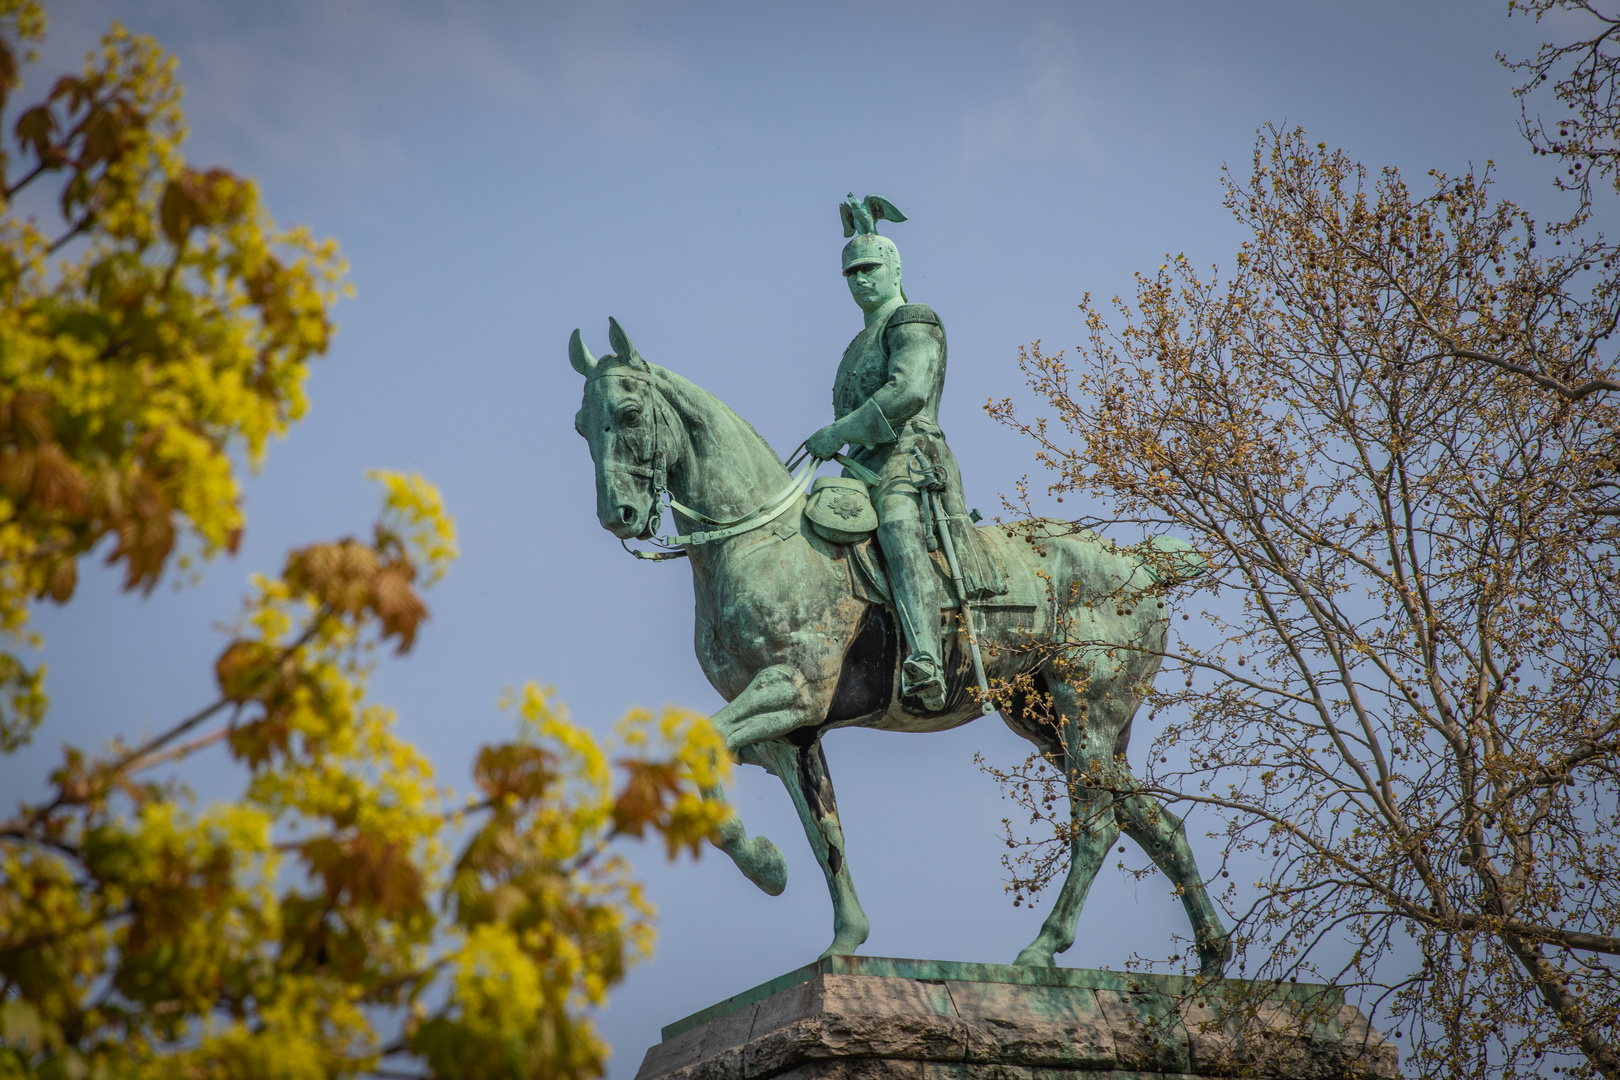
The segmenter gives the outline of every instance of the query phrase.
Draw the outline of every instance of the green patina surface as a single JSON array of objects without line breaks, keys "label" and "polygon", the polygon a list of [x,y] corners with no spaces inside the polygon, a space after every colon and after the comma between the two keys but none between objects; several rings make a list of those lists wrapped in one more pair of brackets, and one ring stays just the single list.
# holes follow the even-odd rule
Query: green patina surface
[{"label": "green patina surface", "polygon": [[[663,1041],[749,1006],[819,975],[848,975],[932,981],[991,983],[1155,994],[1173,997],[1189,994],[1201,985],[1191,976],[1127,973],[1102,970],[841,955],[834,955],[798,968],[676,1021],[660,1029]],[[1221,980],[1243,988],[1244,996],[1311,1004],[1335,1009],[1344,1003],[1342,991],[1323,984],[1293,983],[1267,987],[1246,980]]]},{"label": "green patina surface", "polygon": [[[1096,874],[1122,833],[1137,843],[1176,887],[1205,977],[1223,975],[1230,941],[1178,815],[1142,788],[1123,756],[1131,724],[1167,648],[1170,590],[1203,566],[1186,543],[1165,537],[1123,546],[1062,521],[1030,521],[1013,530],[973,525],[961,490],[959,469],[937,421],[946,372],[946,336],[937,312],[905,295],[898,249],[875,225],[905,218],[887,199],[850,197],[841,210],[846,238],[840,267],[865,323],[843,354],[833,380],[833,421],[805,440],[808,455],[853,464],[843,495],[867,497],[870,508],[844,506],[863,526],[830,539],[798,490],[801,483],[755,429],[706,390],[642,358],[618,322],[609,320],[613,353],[597,359],[575,331],[568,356],[585,383],[575,427],[589,444],[596,471],[598,520],[622,542],[655,538],[669,509],[676,530],[659,541],[689,558],[695,597],[694,644],[706,677],[728,703],[711,719],[730,752],[782,779],[832,898],[833,938],[823,954],[837,962],[864,944],[871,926],[860,905],[821,737],[843,725],[922,733],[948,730],[998,707],[1005,722],[1066,772],[1074,824],[1067,872],[1036,937],[1015,956],[1019,966],[1050,970],[1075,941],[1077,921]],[[717,830],[717,842],[750,881],[774,896],[788,885],[781,849],[733,816]],[[1011,968],[963,965],[951,977],[1033,984],[1073,976],[1040,971],[1015,978]],[[749,345],[775,357],[791,354],[794,328],[782,327],[783,337]],[[996,606],[1017,580],[1038,597],[1027,606]],[[985,702],[982,689],[1023,679],[1029,688]],[[951,565],[948,588],[929,554],[937,546]],[[642,624],[627,621],[631,641]]]}]

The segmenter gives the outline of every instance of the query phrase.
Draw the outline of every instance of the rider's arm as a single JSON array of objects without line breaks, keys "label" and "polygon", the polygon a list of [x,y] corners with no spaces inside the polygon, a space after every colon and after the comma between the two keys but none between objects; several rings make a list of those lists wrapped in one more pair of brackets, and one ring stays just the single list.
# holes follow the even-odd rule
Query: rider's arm
[{"label": "rider's arm", "polygon": [[846,443],[874,447],[894,442],[898,428],[925,406],[943,374],[945,352],[943,331],[933,310],[921,304],[901,306],[891,317],[885,331],[889,360],[889,375],[881,387],[860,406],[811,437],[811,451],[822,457]]},{"label": "rider's arm", "polygon": [[896,429],[925,406],[943,376],[944,336],[941,327],[927,308],[922,308],[929,321],[916,318],[899,323],[898,316],[910,313],[903,309],[891,321],[886,333],[890,359],[888,380],[870,397],[890,424]]}]

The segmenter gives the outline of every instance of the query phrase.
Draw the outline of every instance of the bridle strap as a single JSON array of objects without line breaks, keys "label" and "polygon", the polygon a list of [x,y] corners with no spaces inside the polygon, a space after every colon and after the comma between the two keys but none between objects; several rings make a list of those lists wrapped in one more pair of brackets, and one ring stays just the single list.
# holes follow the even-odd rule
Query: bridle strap
[{"label": "bridle strap", "polygon": [[[727,521],[719,521],[674,499],[667,487],[667,460],[660,432],[663,421],[662,410],[655,405],[652,410],[652,450],[649,466],[617,466],[620,470],[648,480],[653,503],[658,507],[660,519],[665,507],[691,519],[713,527],[708,530],[694,530],[690,533],[650,537],[651,542],[669,549],[693,547],[737,536],[773,522],[789,509],[808,488],[819,461],[805,456],[798,473],[793,475],[785,487],[748,515]],[[668,404],[652,379],[641,373],[618,369],[595,377],[622,377],[646,383],[664,406]],[[632,549],[621,539],[624,549],[639,559],[661,561],[685,556],[686,550],[649,552]]]}]

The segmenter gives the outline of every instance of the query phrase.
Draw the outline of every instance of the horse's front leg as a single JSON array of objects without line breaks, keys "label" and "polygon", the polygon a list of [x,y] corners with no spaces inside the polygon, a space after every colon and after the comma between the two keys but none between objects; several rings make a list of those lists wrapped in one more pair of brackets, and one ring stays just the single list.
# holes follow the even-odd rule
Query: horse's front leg
[{"label": "horse's front leg", "polygon": [[[745,689],[712,719],[728,747],[746,761],[761,764],[780,778],[788,790],[828,885],[834,911],[834,939],[822,955],[851,955],[869,934],[869,921],[859,903],[845,857],[844,841],[826,761],[814,732],[827,713],[831,679],[808,680],[802,669],[779,663],[760,670]],[[738,823],[735,842],[726,847],[727,834],[722,831],[722,845],[747,875],[745,833]]]},{"label": "horse's front leg", "polygon": [[820,711],[816,711],[817,699],[827,695],[818,694],[800,670],[785,664],[774,664],[757,672],[744,690],[710,719],[730,750],[736,752],[749,744],[785,736],[788,732],[820,722],[825,717],[826,701],[820,701]]},{"label": "horse's front leg", "polygon": [[[730,817],[723,822],[711,840],[732,859],[744,876],[768,895],[777,896],[785,890],[787,877],[785,861],[778,847],[766,837],[761,835],[750,838],[740,817],[733,811]],[[723,787],[717,786],[703,790],[703,796],[706,800],[719,803],[728,803]]]},{"label": "horse's front leg", "polygon": [[[791,786],[794,769],[782,774],[774,761],[759,752],[758,738],[768,738],[803,724],[809,705],[802,677],[790,669],[780,666],[766,668],[755,676],[741,694],[711,719],[728,745],[744,763],[759,765],[784,778]],[[741,818],[734,813],[720,827],[712,841],[731,858],[745,877],[770,896],[778,895],[785,889],[787,874],[785,860],[776,845],[764,836],[749,837]],[[702,793],[710,801],[727,802],[723,788],[715,787]]]},{"label": "horse's front leg", "polygon": [[834,939],[821,955],[851,955],[868,937],[870,924],[856,894],[849,868],[832,784],[819,738],[767,741],[751,744],[746,750],[782,780],[799,813],[810,844],[827,880],[834,916]]}]

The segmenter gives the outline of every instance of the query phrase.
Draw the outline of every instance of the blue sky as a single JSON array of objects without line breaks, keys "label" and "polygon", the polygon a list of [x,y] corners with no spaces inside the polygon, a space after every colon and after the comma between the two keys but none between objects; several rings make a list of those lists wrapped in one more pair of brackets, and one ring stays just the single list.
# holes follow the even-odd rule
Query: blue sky
[{"label": "blue sky", "polygon": [[[1081,339],[1078,299],[1126,294],[1171,251],[1227,266],[1240,238],[1220,202],[1223,165],[1245,175],[1259,125],[1291,124],[1373,166],[1397,165],[1411,178],[1496,161],[1501,191],[1547,217],[1561,205],[1514,130],[1519,110],[1494,52],[1522,55],[1558,27],[1507,19],[1505,2],[798,3],[211,3],[86,2],[56,11],[41,71],[72,66],[113,18],[156,37],[179,57],[194,161],[255,176],[275,216],[340,241],[358,294],[336,312],[342,330],[310,381],[311,412],[247,485],[247,542],[199,585],[141,598],[118,593],[116,576],[91,569],[69,608],[41,612],[55,710],[34,751],[4,765],[3,786],[33,791],[58,745],[159,728],[209,698],[211,663],[251,571],[277,569],[288,547],[364,529],[377,506],[366,469],[418,470],[439,485],[460,526],[463,558],[429,598],[434,617],[408,660],[383,665],[373,686],[450,782],[464,787],[475,747],[509,730],[494,705],[502,687],[531,679],[555,686],[577,718],[603,730],[633,704],[719,708],[692,655],[690,577],[684,566],[634,563],[596,523],[589,455],[570,425],[582,388],[565,355],[571,329],[605,353],[607,316],[617,316],[644,355],[718,393],[784,453],[830,418],[831,374],[861,321],[838,273],[837,203],[847,190],[884,194],[911,218],[894,227],[911,298],[936,307],[950,336],[950,374],[941,422],[961,460],[969,502],[990,511],[1032,465],[1031,449],[982,414],[987,397],[1020,396],[1018,345],[1072,346]],[[994,719],[930,738],[841,730],[826,740],[858,888],[873,922],[869,954],[1005,962],[1034,934],[1041,911],[1014,910],[1002,889],[1000,821],[1010,808],[972,760],[1019,761],[1028,748]],[[828,897],[784,792],[763,772],[742,769],[735,800],[752,828],[784,846],[791,880],[782,898],[760,895],[718,854],[668,867],[654,848],[633,853],[662,912],[658,957],[632,973],[600,1020],[615,1049],[613,1077],[628,1080],[661,1025],[813,959],[831,936]],[[1162,877],[1136,882],[1107,868],[1093,891],[1067,964],[1119,966],[1135,951],[1163,958],[1186,924]],[[1212,821],[1193,818],[1194,849],[1213,860]],[[191,778],[202,795],[230,790],[206,766]]]}]

